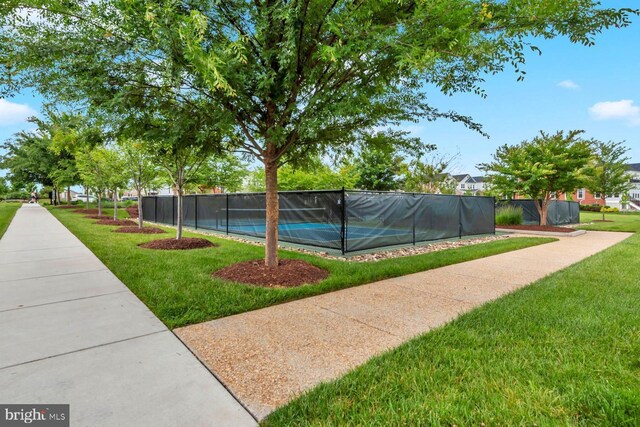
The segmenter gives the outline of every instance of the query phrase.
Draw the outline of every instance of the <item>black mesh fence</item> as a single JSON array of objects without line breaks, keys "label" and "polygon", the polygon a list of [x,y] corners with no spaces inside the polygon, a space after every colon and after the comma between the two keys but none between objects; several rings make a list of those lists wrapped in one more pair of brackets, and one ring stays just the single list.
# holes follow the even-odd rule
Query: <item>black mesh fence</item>
[{"label": "black mesh fence", "polygon": [[[547,215],[547,225],[560,225],[575,224],[579,223],[579,203],[574,201],[568,201],[552,200],[548,208]],[[523,224],[540,224],[540,216],[533,199],[518,199],[516,200],[503,200],[498,203],[501,205],[509,205],[522,208],[523,212]]]},{"label": "black mesh fence", "polygon": [[[482,234],[491,234],[495,232],[495,200],[490,197],[457,196],[384,192],[331,190],[327,191],[279,192],[279,222],[278,233],[280,241],[343,251],[343,253],[383,247]],[[218,231],[227,233],[264,238],[266,230],[266,197],[264,193],[245,193],[241,194],[192,195],[184,197],[184,226]],[[166,224],[175,224],[177,212],[177,198],[169,196],[143,197],[143,215],[146,220]]]}]

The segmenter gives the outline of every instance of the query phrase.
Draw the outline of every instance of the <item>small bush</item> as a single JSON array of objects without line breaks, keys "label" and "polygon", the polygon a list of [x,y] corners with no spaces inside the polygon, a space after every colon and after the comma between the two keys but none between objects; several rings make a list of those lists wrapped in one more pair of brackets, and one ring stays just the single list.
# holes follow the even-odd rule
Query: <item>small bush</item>
[{"label": "small bush", "polygon": [[597,204],[593,204],[591,205],[580,205],[580,209],[581,211],[600,212],[602,208],[603,207]]},{"label": "small bush", "polygon": [[619,209],[616,207],[612,208],[608,206],[606,206],[602,208],[601,207],[600,212],[611,213],[615,213],[619,212]]},{"label": "small bush", "polygon": [[504,206],[496,208],[496,225],[518,225],[522,224],[523,218],[523,210],[521,207],[509,206]]}]

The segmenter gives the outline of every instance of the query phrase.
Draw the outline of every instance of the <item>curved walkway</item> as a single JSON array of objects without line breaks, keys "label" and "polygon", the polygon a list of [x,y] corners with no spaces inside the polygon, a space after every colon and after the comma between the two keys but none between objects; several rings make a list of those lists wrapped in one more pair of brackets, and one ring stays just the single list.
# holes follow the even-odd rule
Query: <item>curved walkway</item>
[{"label": "curved walkway", "polygon": [[338,377],[377,354],[399,345],[417,335],[444,324],[460,314],[488,301],[527,285],[626,239],[631,233],[589,232],[580,236],[561,238],[556,242],[356,287],[182,328],[174,331],[259,419],[294,397],[318,384]]},{"label": "curved walkway", "polygon": [[253,426],[257,423],[236,400],[172,333],[70,232],[45,209],[37,205],[24,205],[18,211],[0,243],[0,404],[70,404],[71,426]]}]

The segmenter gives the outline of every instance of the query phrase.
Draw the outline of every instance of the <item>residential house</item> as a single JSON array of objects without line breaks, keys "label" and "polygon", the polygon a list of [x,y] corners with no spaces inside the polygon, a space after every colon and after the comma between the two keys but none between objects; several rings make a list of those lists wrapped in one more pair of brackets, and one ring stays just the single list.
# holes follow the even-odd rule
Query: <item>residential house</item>
[{"label": "residential house", "polygon": [[486,188],[487,183],[485,182],[485,178],[481,176],[472,177],[471,175],[468,174],[452,175],[452,177],[457,181],[456,194],[461,195],[481,195]]}]

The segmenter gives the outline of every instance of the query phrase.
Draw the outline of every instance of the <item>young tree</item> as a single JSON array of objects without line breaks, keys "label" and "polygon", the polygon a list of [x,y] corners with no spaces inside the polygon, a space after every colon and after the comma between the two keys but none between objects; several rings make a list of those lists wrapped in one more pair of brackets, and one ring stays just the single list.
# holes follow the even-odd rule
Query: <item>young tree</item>
[{"label": "young tree", "polygon": [[[377,126],[409,120],[449,118],[479,129],[469,118],[453,112],[441,112],[426,102],[423,91],[425,81],[448,94],[455,92],[482,92],[481,85],[486,75],[503,71],[507,64],[513,64],[522,79],[525,49],[537,49],[528,42],[533,37],[551,38],[566,35],[572,42],[593,45],[593,37],[605,28],[627,26],[634,10],[602,8],[596,0],[537,2],[518,0],[461,0],[452,5],[450,0],[420,2],[388,0],[356,2],[330,0],[282,2],[268,0],[215,2],[206,0],[178,2],[149,2],[144,0],[64,1],[23,0],[5,2],[0,8],[0,25],[13,27],[1,37],[0,75],[5,75],[4,86],[9,92],[22,85],[31,85],[59,99],[86,97],[94,108],[137,106],[140,99],[169,91],[187,102],[207,101],[207,110],[221,120],[219,108],[223,109],[225,121],[233,122],[233,131],[242,150],[264,163],[267,217],[265,260],[267,265],[277,267],[278,168],[289,161],[332,148],[346,147]],[[45,11],[42,20],[20,20],[20,6]],[[183,65],[179,72],[166,62]],[[167,78],[178,84],[166,85]]]},{"label": "young tree", "polygon": [[[599,193],[601,197],[603,208],[606,204],[606,196],[619,193],[623,194],[628,192],[630,188],[630,177],[627,164],[630,158],[625,155],[630,150],[621,142],[617,142],[611,141],[607,142],[599,141],[593,141],[593,157],[591,162],[587,171],[587,177],[585,185],[587,189],[594,194]],[[605,212],[602,208],[602,220],[605,221]]]},{"label": "young tree", "polygon": [[250,173],[246,164],[237,156],[233,154],[227,154],[219,156],[212,156],[203,164],[199,171],[198,176],[193,180],[199,189],[206,189],[217,188],[224,192],[238,192],[243,186],[244,180]]},{"label": "young tree", "polygon": [[580,136],[584,131],[571,131],[566,134],[561,131],[554,134],[541,133],[530,141],[524,141],[518,145],[512,146],[503,145],[497,149],[492,162],[480,164],[479,168],[488,174],[488,180],[494,190],[507,194],[517,193],[533,199],[540,216],[540,225],[546,225],[548,207],[554,193],[565,193],[572,192],[585,182],[585,171],[591,157],[590,141],[584,140]]},{"label": "young tree", "polygon": [[452,164],[458,155],[451,156],[444,154],[432,154],[424,159],[418,158],[411,161],[408,165],[404,174],[404,190],[410,192],[423,192],[430,193],[451,194],[455,193],[456,183],[448,172]]},{"label": "young tree", "polygon": [[127,186],[128,182],[130,181],[126,162],[124,156],[116,147],[111,146],[109,147],[105,147],[99,150],[100,156],[103,157],[102,161],[106,167],[106,189],[111,192],[114,205],[113,219],[118,220],[118,210],[119,192],[122,188]]},{"label": "young tree", "polygon": [[80,175],[87,188],[92,188],[96,195],[98,202],[98,215],[102,216],[102,199],[106,191],[110,186],[110,174],[111,160],[107,149],[103,147],[97,147],[90,150],[77,153],[77,164]]},{"label": "young tree", "polygon": [[355,160],[355,167],[358,174],[357,188],[367,190],[390,191],[398,189],[401,184],[401,175],[403,158],[395,154],[391,148],[373,148],[367,148],[361,152],[359,157]]},{"label": "young tree", "polygon": [[153,157],[149,153],[145,141],[126,138],[121,138],[118,142],[118,146],[122,152],[123,158],[128,174],[131,183],[136,191],[138,211],[138,227],[143,229],[144,223],[142,204],[142,194],[144,190],[148,188],[157,177],[159,172],[153,161]]}]

